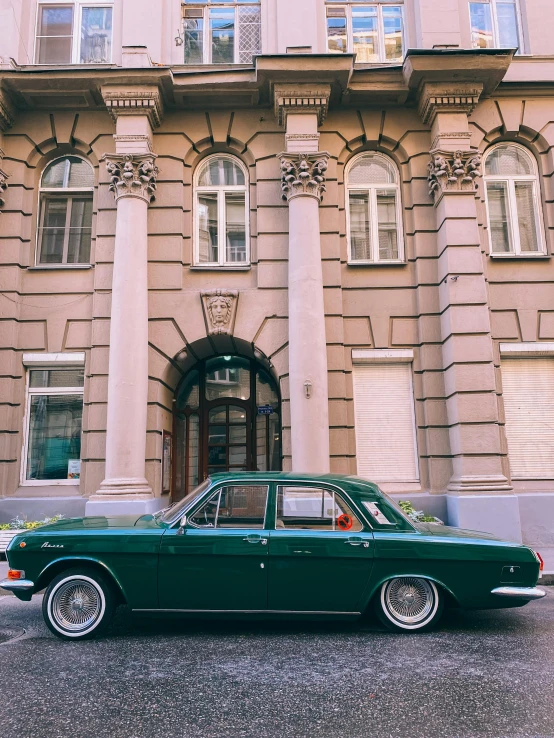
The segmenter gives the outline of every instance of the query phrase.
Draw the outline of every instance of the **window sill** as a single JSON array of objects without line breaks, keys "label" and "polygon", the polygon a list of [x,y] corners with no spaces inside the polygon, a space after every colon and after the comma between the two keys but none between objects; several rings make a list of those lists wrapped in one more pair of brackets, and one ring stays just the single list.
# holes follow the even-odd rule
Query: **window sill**
[{"label": "window sill", "polygon": [[358,267],[390,267],[388,266],[402,267],[407,265],[407,262],[402,260],[380,261],[376,262],[372,261],[360,261],[362,260],[353,261],[349,260],[347,263],[347,266]]},{"label": "window sill", "polygon": [[550,254],[540,253],[518,254],[496,254],[490,253],[489,255],[491,259],[498,260],[548,260],[552,257]]},{"label": "window sill", "polygon": [[252,265],[250,263],[245,265],[236,266],[224,265],[193,265],[189,267],[193,271],[247,271],[251,269]]},{"label": "window sill", "polygon": [[25,480],[20,483],[20,488],[45,487],[70,486],[78,488],[80,483],[80,479],[63,479],[61,480]]},{"label": "window sill", "polygon": [[41,271],[64,270],[88,270],[93,268],[93,264],[58,264],[48,265],[36,265],[28,267],[29,271]]}]

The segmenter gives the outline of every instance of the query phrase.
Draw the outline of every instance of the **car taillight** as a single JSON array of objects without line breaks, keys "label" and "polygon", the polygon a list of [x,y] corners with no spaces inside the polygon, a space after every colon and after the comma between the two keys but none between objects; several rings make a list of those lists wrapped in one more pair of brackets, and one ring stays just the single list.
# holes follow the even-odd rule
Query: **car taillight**
[{"label": "car taillight", "polygon": [[539,570],[542,571],[544,570],[544,561],[541,556],[537,551],[534,551],[534,552],[538,559],[540,565]]},{"label": "car taillight", "polygon": [[8,579],[15,580],[21,580],[25,578],[25,571],[21,570],[17,570],[9,569],[8,572]]}]

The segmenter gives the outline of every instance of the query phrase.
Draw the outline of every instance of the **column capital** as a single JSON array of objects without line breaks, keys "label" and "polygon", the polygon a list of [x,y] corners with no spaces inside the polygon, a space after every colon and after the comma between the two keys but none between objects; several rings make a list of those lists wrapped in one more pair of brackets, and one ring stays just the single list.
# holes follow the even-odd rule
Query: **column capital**
[{"label": "column capital", "polygon": [[123,197],[137,197],[145,200],[148,204],[155,199],[156,181],[159,169],[154,165],[156,154],[105,154],[101,159],[106,162],[106,167],[111,179],[109,190],[114,193],[116,201]]},{"label": "column capital", "polygon": [[[5,196],[8,187],[7,183],[8,175],[0,168],[0,208],[5,205]],[[2,158],[2,153],[0,149],[0,163]]]},{"label": "column capital", "polygon": [[481,153],[475,150],[458,151],[454,152],[436,149],[431,151],[431,159],[428,165],[429,172],[428,176],[429,192],[437,205],[444,193],[451,192],[474,192],[477,188],[477,179],[481,174]]},{"label": "column capital", "polygon": [[280,160],[282,176],[281,183],[283,200],[290,201],[293,197],[302,196],[309,196],[321,201],[325,189],[325,173],[327,169],[329,153],[322,151],[310,153],[282,152],[277,156]]},{"label": "column capital", "polygon": [[331,89],[329,84],[316,85],[300,84],[276,84],[273,89],[274,99],[274,112],[279,124],[285,126],[288,113],[312,113],[318,116],[318,125],[322,124],[327,114]]},{"label": "column capital", "polygon": [[15,121],[15,110],[5,91],[0,88],[0,133],[4,132],[11,128]]},{"label": "column capital", "polygon": [[423,122],[432,126],[438,113],[464,113],[468,115],[472,112],[478,103],[483,90],[483,82],[467,83],[423,82],[420,86],[418,92],[418,111]]},{"label": "column capital", "polygon": [[135,115],[143,115],[147,116],[152,129],[158,128],[163,117],[163,103],[158,86],[152,85],[127,86],[113,85],[106,85],[101,88],[102,96],[109,113],[115,122],[119,116]]}]

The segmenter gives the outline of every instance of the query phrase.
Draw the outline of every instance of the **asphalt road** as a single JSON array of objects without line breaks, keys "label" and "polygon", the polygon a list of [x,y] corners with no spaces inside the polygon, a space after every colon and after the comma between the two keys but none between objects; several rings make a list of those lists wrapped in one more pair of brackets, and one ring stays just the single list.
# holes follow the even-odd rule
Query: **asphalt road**
[{"label": "asphalt road", "polygon": [[33,597],[32,603],[21,603],[12,596],[0,597],[0,738],[105,738],[228,738],[478,738],[554,738],[554,588],[548,587],[550,597],[517,610],[448,613],[439,632],[420,635],[395,635],[384,632],[376,623],[216,623],[137,617],[120,608],[109,632],[100,640],[67,644],[52,636],[41,620],[41,595]]}]

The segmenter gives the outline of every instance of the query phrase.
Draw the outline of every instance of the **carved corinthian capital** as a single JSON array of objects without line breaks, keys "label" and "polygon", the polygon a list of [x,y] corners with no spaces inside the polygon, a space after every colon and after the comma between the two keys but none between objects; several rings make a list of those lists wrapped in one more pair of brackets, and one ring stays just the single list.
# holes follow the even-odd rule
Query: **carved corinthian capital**
[{"label": "carved corinthian capital", "polygon": [[293,153],[283,152],[278,155],[280,159],[282,176],[282,198],[287,201],[297,196],[312,196],[321,201],[325,188],[325,175],[329,154],[325,152],[305,153]]},{"label": "carved corinthian capital", "polygon": [[[0,169],[0,207],[3,207],[5,203],[5,193],[6,195],[8,185],[7,184],[8,175]],[[0,160],[1,162],[1,155]]]},{"label": "carved corinthian capital", "polygon": [[481,153],[474,151],[463,151],[449,152],[436,150],[431,152],[431,160],[428,165],[429,172],[428,179],[430,195],[436,200],[445,192],[452,191],[475,191],[477,187],[476,179],[481,175]]},{"label": "carved corinthian capital", "polygon": [[103,158],[106,162],[106,167],[111,180],[109,188],[117,200],[121,197],[139,197],[150,203],[155,199],[156,179],[158,175],[158,169],[154,163],[156,154],[127,154],[123,155],[113,154],[106,154]]}]

